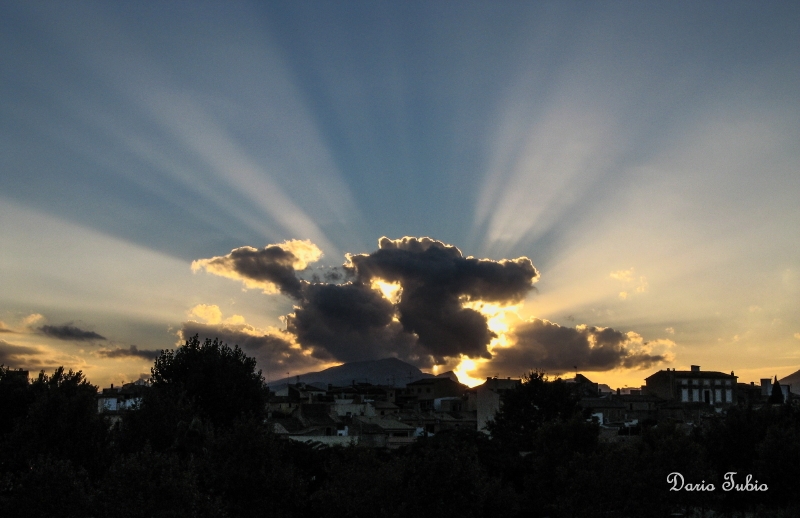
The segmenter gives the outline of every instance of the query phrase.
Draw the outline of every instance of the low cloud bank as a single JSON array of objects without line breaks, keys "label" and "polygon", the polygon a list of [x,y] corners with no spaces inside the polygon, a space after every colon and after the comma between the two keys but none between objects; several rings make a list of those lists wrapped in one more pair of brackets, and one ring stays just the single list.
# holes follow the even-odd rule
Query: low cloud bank
[{"label": "low cloud bank", "polygon": [[38,328],[38,330],[47,336],[61,340],[70,341],[83,341],[106,340],[106,338],[95,332],[81,329],[71,324],[65,324],[63,325],[45,325]]},{"label": "low cloud bank", "polygon": [[198,305],[192,315],[206,319],[205,325],[191,320],[183,324],[180,334],[184,339],[196,333],[203,337],[216,337],[258,354],[273,364],[296,367],[317,362],[341,362],[396,357],[420,367],[458,363],[464,357],[478,360],[478,372],[510,372],[535,368],[564,372],[572,370],[601,371],[619,368],[646,368],[669,359],[670,341],[645,342],[635,333],[584,325],[567,328],[540,318],[519,322],[503,336],[509,347],[489,348],[496,336],[479,304],[488,303],[500,307],[523,303],[541,276],[528,257],[496,260],[465,256],[457,247],[426,237],[380,238],[377,251],[349,256],[342,268],[329,270],[322,279],[314,272],[307,281],[299,276],[323,255],[310,241],[288,241],[258,249],[250,247],[236,248],[227,255],[194,261],[191,269],[238,280],[248,287],[285,295],[294,302],[294,310],[285,317],[286,331],[263,332],[241,322],[223,322],[217,306]]}]

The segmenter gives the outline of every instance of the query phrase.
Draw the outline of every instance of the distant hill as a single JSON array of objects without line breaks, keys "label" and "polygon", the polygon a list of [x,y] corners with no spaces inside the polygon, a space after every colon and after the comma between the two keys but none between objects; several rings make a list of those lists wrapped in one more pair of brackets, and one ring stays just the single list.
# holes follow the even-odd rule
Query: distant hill
[{"label": "distant hill", "polygon": [[[392,385],[396,387],[402,387],[411,382],[421,379],[435,377],[433,374],[423,372],[414,366],[395,358],[387,358],[379,360],[352,362],[320,371],[300,374],[299,381],[309,384],[326,387],[330,384],[336,386],[346,386],[354,383],[369,383],[375,385]],[[289,377],[270,382],[269,386],[274,388],[290,383],[296,383],[298,376]],[[457,376],[451,371],[438,375],[449,377],[458,381]]]},{"label": "distant hill", "polygon": [[786,384],[791,385],[791,392],[795,394],[800,394],[800,369],[792,374],[781,379],[778,380],[781,385]]}]

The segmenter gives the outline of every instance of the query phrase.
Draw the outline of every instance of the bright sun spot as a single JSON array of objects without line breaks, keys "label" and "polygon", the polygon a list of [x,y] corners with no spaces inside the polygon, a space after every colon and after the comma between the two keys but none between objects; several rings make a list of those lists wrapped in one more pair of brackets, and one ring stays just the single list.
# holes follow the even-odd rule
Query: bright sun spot
[{"label": "bright sun spot", "polygon": [[[475,378],[469,375],[468,372],[473,371],[477,368],[477,364],[475,360],[462,356],[461,360],[458,366],[453,370],[460,382],[470,387],[474,387],[483,383],[485,380],[479,378]],[[489,360],[477,360],[482,363]]]},{"label": "bright sun spot", "polygon": [[489,329],[497,335],[490,343],[488,348],[491,353],[496,347],[508,347],[514,344],[508,336],[511,325],[509,319],[520,319],[517,311],[521,308],[521,304],[517,305],[510,305],[502,306],[497,304],[480,301],[464,301],[461,306],[477,311],[487,318],[487,324]]},{"label": "bright sun spot", "polygon": [[402,291],[402,286],[398,283],[388,283],[378,279],[374,279],[372,282],[371,287],[381,292],[386,299],[395,304],[399,302]]}]

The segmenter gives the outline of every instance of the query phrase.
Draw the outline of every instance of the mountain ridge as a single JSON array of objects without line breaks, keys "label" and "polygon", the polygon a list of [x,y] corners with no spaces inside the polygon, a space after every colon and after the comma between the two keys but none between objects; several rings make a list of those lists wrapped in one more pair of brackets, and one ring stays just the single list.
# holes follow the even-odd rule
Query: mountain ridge
[{"label": "mountain ridge", "polygon": [[[366,360],[346,363],[316,372],[309,372],[272,381],[266,384],[271,387],[293,383],[299,381],[308,384],[316,384],[340,386],[350,385],[354,383],[369,383],[375,385],[388,385],[396,387],[403,387],[407,384],[420,379],[438,377],[432,374],[424,372],[414,366],[396,358],[391,357],[377,360]],[[457,376],[451,371],[437,375],[440,377],[447,376],[457,381]]]}]

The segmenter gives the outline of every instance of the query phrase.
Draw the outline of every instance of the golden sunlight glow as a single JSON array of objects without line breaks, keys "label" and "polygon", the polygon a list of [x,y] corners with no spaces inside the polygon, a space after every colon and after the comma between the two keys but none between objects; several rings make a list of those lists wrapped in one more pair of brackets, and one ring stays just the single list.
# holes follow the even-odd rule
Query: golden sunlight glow
[{"label": "golden sunlight glow", "polygon": [[462,356],[459,365],[453,370],[460,382],[470,387],[474,387],[481,384],[485,381],[484,379],[472,377],[468,373],[476,370],[478,363],[484,363],[490,360],[483,359],[475,360]]},{"label": "golden sunlight glow", "polygon": [[292,265],[295,270],[302,270],[306,268],[309,263],[317,262],[321,258],[323,254],[320,248],[309,240],[288,240],[273,246],[277,246],[293,254],[296,259]]},{"label": "golden sunlight glow", "polygon": [[521,320],[517,312],[522,306],[522,304],[510,305],[503,306],[497,304],[480,301],[463,301],[462,306],[477,311],[487,318],[487,325],[489,329],[497,335],[490,343],[488,348],[490,352],[496,347],[508,347],[514,344],[508,335],[514,320]]},{"label": "golden sunlight glow", "polygon": [[[257,256],[261,251],[248,245],[233,250],[227,255],[195,260],[191,264],[192,273],[204,270],[208,273],[227,278],[241,281],[247,289],[260,289],[266,294],[274,294],[280,291],[277,285],[267,280],[256,279],[243,275],[237,270],[236,261],[233,257],[235,253],[244,253]],[[278,247],[292,255],[292,268],[299,271],[305,269],[312,262],[318,261],[323,254],[319,247],[309,240],[287,240],[281,243],[265,247]]]},{"label": "golden sunlight glow", "polygon": [[610,273],[609,276],[614,279],[625,282],[629,282],[633,281],[634,272],[634,268],[632,267],[627,270],[621,270],[615,271]]},{"label": "golden sunlight glow", "polygon": [[214,325],[220,323],[222,320],[222,313],[219,307],[215,305],[198,304],[189,310],[189,318],[200,318],[207,324]]},{"label": "golden sunlight glow", "polygon": [[402,292],[402,286],[398,283],[388,283],[378,279],[374,279],[371,285],[372,289],[380,291],[385,298],[394,304],[399,302]]}]

